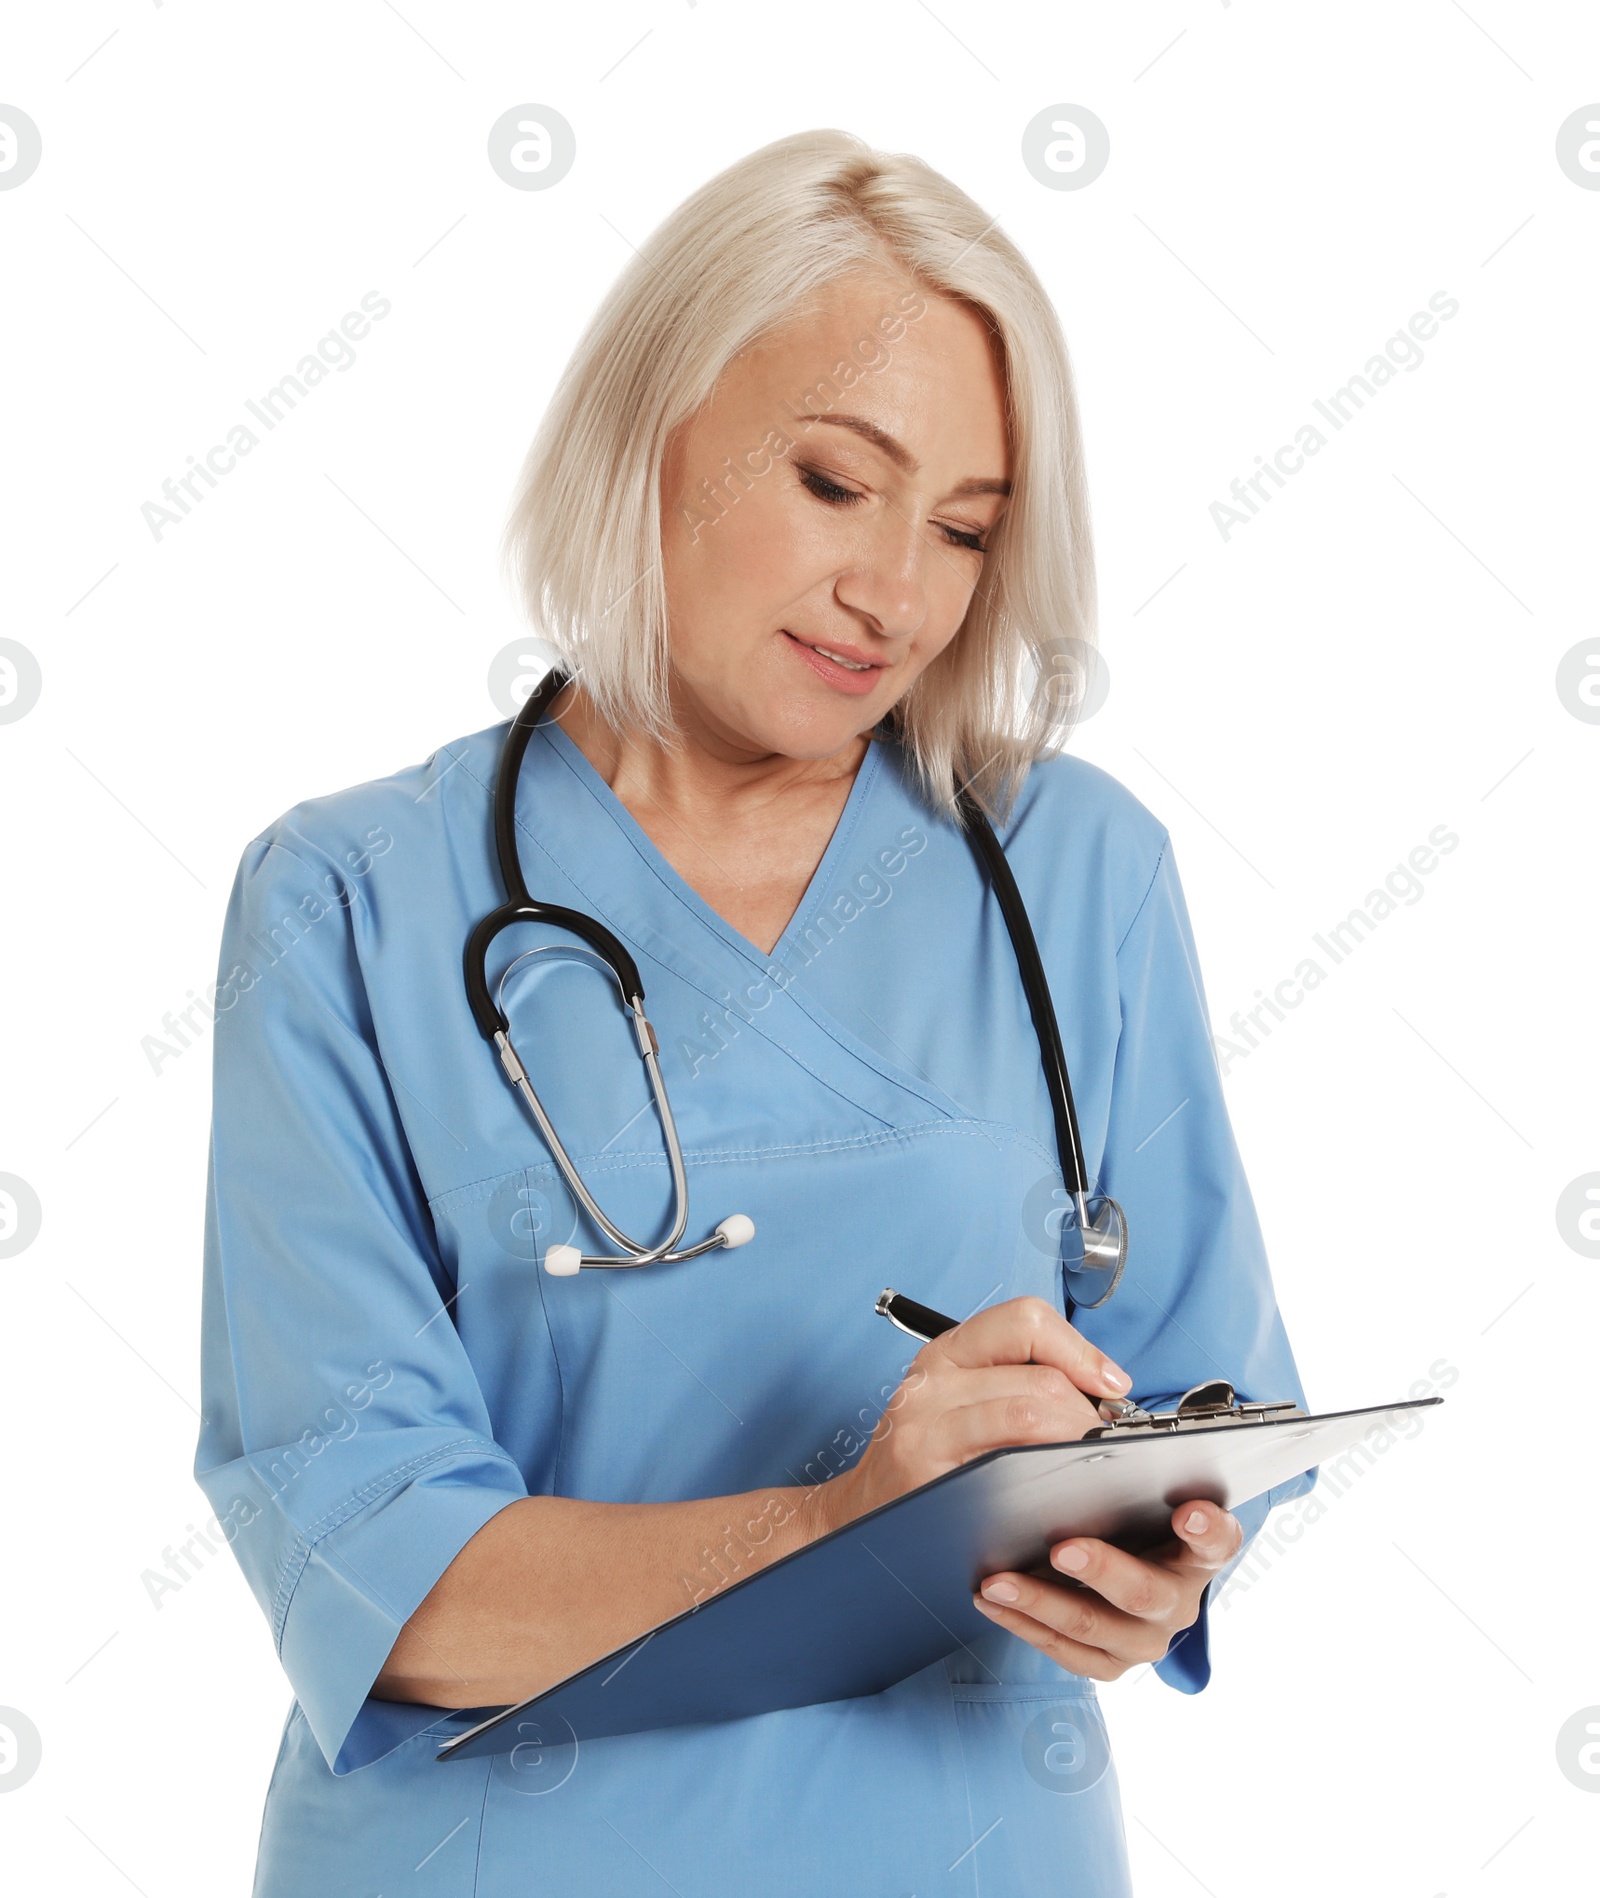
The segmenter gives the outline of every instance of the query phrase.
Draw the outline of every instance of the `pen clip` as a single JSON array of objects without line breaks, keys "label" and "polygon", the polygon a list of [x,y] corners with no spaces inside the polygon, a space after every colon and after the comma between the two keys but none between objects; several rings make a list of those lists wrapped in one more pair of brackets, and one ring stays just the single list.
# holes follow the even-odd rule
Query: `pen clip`
[{"label": "pen clip", "polygon": [[956,1327],[958,1321],[923,1305],[890,1288],[884,1288],[875,1302],[875,1313],[888,1319],[894,1326],[922,1344]]}]

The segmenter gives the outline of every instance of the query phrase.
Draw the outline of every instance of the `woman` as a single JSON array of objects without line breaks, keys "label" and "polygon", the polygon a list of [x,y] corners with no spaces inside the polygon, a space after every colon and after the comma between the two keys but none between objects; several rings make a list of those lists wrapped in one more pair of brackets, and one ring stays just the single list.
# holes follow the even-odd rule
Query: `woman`
[{"label": "woman", "polygon": [[[518,841],[534,895],[602,919],[639,962],[689,1168],[694,1243],[735,1210],[755,1221],[749,1248],[639,1269],[550,1276],[557,1244],[607,1252],[474,1025],[460,975],[467,933],[503,900],[489,815],[503,726],[448,745],[421,767],[295,808],[246,849],[227,924],[219,1005],[200,1478],[269,1618],[296,1695],[267,1802],[257,1893],[722,1892],[737,1878],[766,1893],[1125,1892],[1121,1817],[1093,1685],[1144,1661],[1191,1693],[1207,1681],[1204,1589],[1241,1546],[1241,1522],[1204,1501],[1174,1510],[1171,1543],[1141,1558],[1076,1538],[1051,1553],[1062,1580],[996,1574],[976,1597],[989,1630],[878,1696],[444,1765],[436,1752],[481,1709],[527,1698],[751,1570],[995,1446],[1078,1438],[1105,1397],[1166,1398],[1217,1374],[1251,1397],[1300,1397],[1221,1094],[1181,891],[1163,827],[1109,776],[1054,752],[1053,654],[1083,652],[1093,596],[1075,409],[1060,331],[1035,275],[980,210],[927,166],[828,132],[784,139],[717,177],[671,217],[596,317],[531,450],[507,540],[527,603],[574,675],[531,740],[517,789]],[[509,970],[503,1004],[551,1119],[610,1218],[653,1244],[672,1200],[661,1136],[610,983],[570,958],[538,956]],[[1058,1161],[1038,1045],[1001,915],[953,806],[964,784],[996,818],[1056,995],[1092,1175],[1127,1209],[1132,1256],[1117,1297],[1072,1325],[1064,1302]],[[966,1322],[916,1353],[871,1308],[885,1282]],[[493,945],[493,980],[523,951],[572,937],[522,924]]]}]

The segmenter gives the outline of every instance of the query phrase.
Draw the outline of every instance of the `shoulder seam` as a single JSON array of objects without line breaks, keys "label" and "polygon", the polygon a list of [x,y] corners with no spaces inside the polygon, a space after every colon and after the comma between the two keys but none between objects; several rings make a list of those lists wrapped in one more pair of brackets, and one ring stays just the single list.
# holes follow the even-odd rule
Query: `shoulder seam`
[{"label": "shoulder seam", "polygon": [[1122,949],[1140,918],[1167,857],[1170,846],[1170,834],[1164,830],[1160,849],[1148,883],[1133,916],[1116,947],[1115,955],[1120,956]]},{"label": "shoulder seam", "polygon": [[[338,787],[331,791],[312,793],[282,809],[247,840],[241,849],[247,851],[256,844],[272,844],[283,829],[292,827],[317,851],[328,854],[326,846],[301,826],[291,826],[297,815],[312,808],[334,805],[363,792],[376,793],[391,789],[410,789],[402,783],[411,774],[427,777],[441,753],[451,762],[425,785],[422,795],[427,795],[463,758],[473,739],[484,734],[472,733],[438,743],[426,758],[415,764],[405,765],[381,776]],[[482,781],[469,773],[483,789]]]}]

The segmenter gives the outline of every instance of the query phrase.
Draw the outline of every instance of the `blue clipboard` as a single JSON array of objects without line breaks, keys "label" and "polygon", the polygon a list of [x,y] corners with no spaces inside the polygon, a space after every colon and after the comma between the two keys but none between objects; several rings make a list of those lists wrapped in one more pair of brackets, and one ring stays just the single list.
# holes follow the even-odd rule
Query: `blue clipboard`
[{"label": "blue clipboard", "polygon": [[699,1722],[720,1721],[880,1692],[994,1628],[970,1599],[983,1576],[1004,1568],[1024,1573],[1045,1564],[1051,1545],[1069,1535],[1097,1537],[1136,1550],[1170,1539],[1170,1511],[1186,1500],[1208,1500],[1233,1509],[1348,1449],[1385,1417],[1442,1403],[1438,1396],[1311,1417],[1290,1405],[1233,1407],[1231,1389],[1227,1403],[1202,1416],[1140,1413],[1142,1426],[1111,1426],[1078,1442],[1004,1448],[975,1459],[758,1570],[527,1701],[489,1714],[451,1740],[437,1755],[439,1763],[513,1751],[521,1744],[576,1742]]}]

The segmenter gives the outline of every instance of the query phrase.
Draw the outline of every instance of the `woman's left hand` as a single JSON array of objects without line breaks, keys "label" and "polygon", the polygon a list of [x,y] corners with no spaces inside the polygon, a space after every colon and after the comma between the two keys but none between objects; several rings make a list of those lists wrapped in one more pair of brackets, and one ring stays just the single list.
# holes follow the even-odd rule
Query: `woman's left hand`
[{"label": "woman's left hand", "polygon": [[1236,1518],[1216,1504],[1197,1501],[1180,1506],[1171,1517],[1175,1540],[1138,1557],[1102,1541],[1074,1536],[1052,1546],[1050,1563],[1081,1586],[1071,1587],[1008,1570],[987,1577],[973,1602],[997,1624],[1031,1643],[1069,1672],[1101,1681],[1114,1680],[1133,1666],[1162,1659],[1174,1637],[1195,1622],[1207,1583],[1240,1549],[1244,1535]]}]

